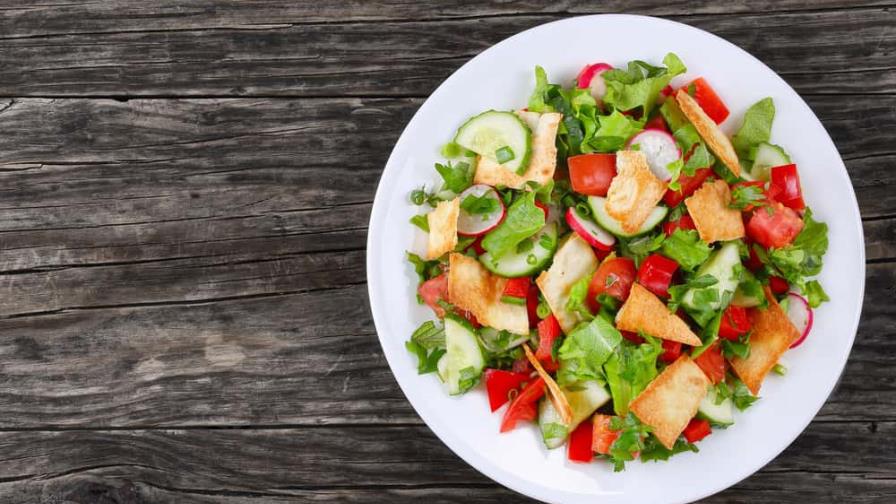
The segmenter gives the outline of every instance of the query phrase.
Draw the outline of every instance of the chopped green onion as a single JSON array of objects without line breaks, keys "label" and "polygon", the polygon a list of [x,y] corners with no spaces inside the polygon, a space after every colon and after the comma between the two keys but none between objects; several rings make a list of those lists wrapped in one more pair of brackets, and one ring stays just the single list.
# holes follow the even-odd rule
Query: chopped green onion
[{"label": "chopped green onion", "polygon": [[429,228],[427,215],[423,214],[419,214],[411,217],[410,219],[410,223],[418,227],[424,231],[429,233]]},{"label": "chopped green onion", "polygon": [[786,367],[779,363],[772,368],[772,371],[776,374],[780,376],[784,376],[788,373],[786,372],[788,371]]},{"label": "chopped green onion", "polygon": [[417,190],[412,191],[410,195],[410,201],[415,205],[422,205],[426,200],[426,194],[424,190],[420,189],[415,189]]},{"label": "chopped green onion", "polygon": [[448,142],[442,147],[441,151],[441,155],[446,158],[449,159],[460,157],[464,152],[463,148],[457,144],[453,142]]},{"label": "chopped green onion", "polygon": [[503,164],[514,159],[515,155],[512,149],[508,146],[504,146],[496,150],[495,155],[498,163]]},{"label": "chopped green onion", "polygon": [[520,305],[526,305],[526,299],[512,296],[505,295],[500,298],[501,302],[509,304]]}]

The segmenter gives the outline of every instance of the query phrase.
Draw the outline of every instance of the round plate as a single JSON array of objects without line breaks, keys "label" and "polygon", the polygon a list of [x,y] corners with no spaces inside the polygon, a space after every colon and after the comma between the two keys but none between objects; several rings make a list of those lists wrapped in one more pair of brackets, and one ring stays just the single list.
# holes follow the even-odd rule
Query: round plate
[{"label": "round plate", "polygon": [[[689,502],[730,487],[768,463],[794,440],[817,413],[833,389],[846,362],[858,324],[864,289],[864,245],[860,217],[853,189],[840,156],[825,129],[804,101],[771,69],[733,44],[699,29],[663,19],[626,15],[601,15],[565,19],[524,31],[484,51],[450,76],[419,109],[402,134],[389,159],[378,188],[371,216],[367,249],[367,269],[371,307],[383,351],[402,390],[424,421],[448,447],[483,474],[518,492],[548,502],[611,504],[627,502],[676,503]],[[737,416],[733,427],[715,432],[699,444],[700,452],[677,455],[668,462],[629,463],[626,472],[614,473],[608,463],[576,464],[565,461],[565,449],[546,451],[535,427],[524,427],[499,435],[500,412],[491,414],[482,387],[460,397],[448,397],[435,375],[417,375],[415,358],[406,351],[403,344],[419,324],[433,315],[417,303],[415,297],[416,275],[405,259],[405,250],[423,252],[426,237],[407,221],[418,209],[409,203],[407,194],[424,183],[430,187],[439,181],[432,165],[439,160],[439,148],[468,117],[487,109],[511,110],[525,106],[534,85],[533,67],[539,64],[546,69],[550,82],[571,83],[583,64],[604,61],[619,67],[634,58],[658,64],[669,50],[678,54],[690,71],[673,82],[680,85],[697,76],[705,76],[733,112],[722,128],[730,135],[740,124],[746,107],[764,97],[773,96],[777,111],[771,141],[784,147],[800,167],[805,198],[817,217],[829,225],[830,246],[820,280],[832,299],[817,310],[814,329],[804,345],[787,353],[788,376],[769,375],[762,387],[761,400]]]}]

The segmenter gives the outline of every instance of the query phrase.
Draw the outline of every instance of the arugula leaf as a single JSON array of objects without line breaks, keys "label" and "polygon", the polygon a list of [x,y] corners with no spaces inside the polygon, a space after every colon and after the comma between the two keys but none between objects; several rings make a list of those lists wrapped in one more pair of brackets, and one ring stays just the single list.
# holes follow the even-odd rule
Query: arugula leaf
[{"label": "arugula leaf", "polygon": [[754,158],[750,151],[752,147],[762,142],[768,142],[770,138],[772,124],[775,114],[775,107],[772,98],[768,97],[757,102],[748,108],[745,114],[742,126],[732,139],[732,143],[738,155],[742,159],[748,159],[752,161]]},{"label": "arugula leaf", "polygon": [[429,232],[428,218],[426,214],[419,214],[412,216],[409,220],[410,223],[416,226],[425,232]]},{"label": "arugula leaf", "polygon": [[460,208],[469,214],[474,215],[483,215],[482,220],[487,220],[490,214],[494,213],[500,209],[500,204],[495,198],[491,197],[490,190],[479,196],[470,194],[463,199],[460,204]]},{"label": "arugula leaf", "polygon": [[640,453],[639,457],[642,462],[653,461],[667,461],[671,456],[688,451],[693,452],[699,452],[698,447],[694,444],[688,442],[683,438],[677,439],[671,450],[662,445],[654,436],[650,436],[645,440],[644,447]]},{"label": "arugula leaf", "polygon": [[678,228],[662,244],[662,254],[676,261],[684,271],[692,271],[705,262],[709,257],[712,250],[708,244],[700,239],[697,231]]},{"label": "arugula leaf", "polygon": [[806,294],[809,305],[813,308],[817,308],[822,303],[830,300],[830,299],[820,284],[817,280],[811,280],[804,285],[803,292]]},{"label": "arugula leaf", "polygon": [[616,347],[620,344],[622,337],[618,330],[609,322],[602,318],[598,317],[587,323],[581,324],[567,336],[557,352],[560,363],[560,367],[557,374],[558,382],[562,385],[587,380],[593,380],[601,378],[601,365],[609,358]]},{"label": "arugula leaf", "polygon": [[440,174],[445,182],[445,188],[455,193],[460,193],[472,185],[474,173],[474,169],[471,164],[465,161],[461,161],[453,164],[449,161],[447,164],[435,163],[435,170]]},{"label": "arugula leaf", "polygon": [[440,262],[437,260],[428,261],[413,253],[407,251],[407,259],[413,266],[419,278],[420,283],[435,277],[441,274],[442,270]]},{"label": "arugula leaf", "polygon": [[445,336],[444,327],[431,320],[423,322],[412,334],[411,340],[427,350],[439,348],[445,348]]},{"label": "arugula leaf", "polygon": [[758,207],[763,205],[767,200],[764,190],[760,187],[753,185],[736,185],[731,192],[731,202],[728,207],[732,208],[742,210],[750,206]]},{"label": "arugula leaf", "polygon": [[418,343],[412,340],[408,340],[405,344],[408,351],[417,356],[418,360],[418,374],[425,374],[433,372],[437,370],[437,364],[439,360],[446,352],[444,349],[438,348],[428,352],[427,349]]},{"label": "arugula leaf", "polygon": [[496,259],[513,250],[522,241],[538,232],[545,224],[544,212],[534,204],[535,192],[530,191],[516,199],[509,207],[504,221],[496,228],[485,236],[481,243],[483,249],[487,251]]},{"label": "arugula leaf", "polygon": [[656,359],[663,352],[662,345],[659,339],[647,336],[644,344],[636,345],[628,341],[623,341],[616,347],[615,351],[604,364],[604,369],[613,400],[614,410],[617,414],[623,416],[628,413],[629,404],[657,375]]},{"label": "arugula leaf", "polygon": [[625,466],[625,462],[632,461],[645,447],[645,439],[651,431],[650,427],[642,423],[631,413],[623,417],[613,417],[610,422],[610,429],[620,433],[617,438],[610,447],[608,457],[614,465],[614,471],[617,472],[624,470]]},{"label": "arugula leaf", "polygon": [[587,303],[587,296],[590,283],[593,273],[588,273],[579,280],[570,288],[568,300],[565,307],[567,311],[578,314],[584,320],[590,320],[595,316],[590,310]]}]

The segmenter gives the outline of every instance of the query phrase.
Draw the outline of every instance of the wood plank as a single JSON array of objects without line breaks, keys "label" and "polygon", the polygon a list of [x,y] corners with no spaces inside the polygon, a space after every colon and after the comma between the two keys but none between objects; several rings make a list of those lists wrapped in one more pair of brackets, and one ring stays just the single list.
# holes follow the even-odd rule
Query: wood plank
[{"label": "wood plank", "polygon": [[[534,2],[519,7],[511,4],[474,8],[457,1],[438,8],[399,1],[386,8],[375,3],[349,2],[353,13],[344,18],[346,4],[327,7],[288,5],[267,8],[211,6],[209,2],[152,11],[135,3],[128,7],[95,4],[54,7],[11,8],[0,12],[0,33],[5,34],[0,73],[0,96],[167,96],[174,95],[391,96],[428,95],[437,85],[468,59],[499,41],[525,29],[575,13],[594,12],[594,6],[567,4],[546,8]],[[896,13],[886,8],[835,10],[813,2],[813,10],[802,11],[808,3],[764,2],[767,10],[748,2],[733,2],[731,7],[701,1],[686,11],[707,13],[679,19],[719,35],[750,51],[783,75],[801,94],[896,93],[896,71],[891,56],[896,46],[896,34],[891,29]],[[667,15],[681,12],[681,6],[651,0],[647,12]],[[618,7],[638,9],[623,1]],[[762,14],[745,14],[747,7]],[[75,15],[79,25],[67,23]]]},{"label": "wood plank", "polygon": [[[220,496],[224,502],[281,502],[304,499],[367,502],[379,492],[403,502],[429,495],[456,495],[463,488],[486,489],[485,495],[510,497],[511,492],[501,491],[457,457],[423,426],[372,427],[358,429],[322,428],[255,430],[251,429],[24,432],[0,432],[0,469],[6,477],[0,484],[0,498],[22,502],[42,499],[78,500],[88,495],[130,496],[147,491],[182,502],[206,502]],[[880,497],[896,495],[895,424],[889,423],[813,424],[792,446],[756,476],[707,502],[729,502],[751,496],[750,502],[778,502],[798,487],[802,495],[827,497],[851,490],[862,490],[867,498],[858,502],[881,502]],[[864,453],[863,457],[848,460],[845,453]]]}]

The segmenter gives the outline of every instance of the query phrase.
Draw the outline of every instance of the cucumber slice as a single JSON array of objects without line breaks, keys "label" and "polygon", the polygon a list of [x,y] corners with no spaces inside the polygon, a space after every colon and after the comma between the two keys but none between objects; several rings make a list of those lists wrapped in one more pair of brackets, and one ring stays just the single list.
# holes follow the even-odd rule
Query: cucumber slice
[{"label": "cucumber slice", "polygon": [[716,425],[727,426],[734,424],[734,407],[733,402],[730,398],[726,398],[716,405],[717,395],[715,387],[710,387],[707,393],[701,401],[698,408],[698,417],[705,419]]},{"label": "cucumber slice", "polygon": [[476,383],[475,379],[480,376],[485,366],[485,356],[481,348],[474,328],[465,320],[452,314],[446,314],[444,321],[446,344],[446,353],[439,361],[437,365],[439,376],[447,386],[449,394],[455,395],[464,393]]},{"label": "cucumber slice", "polygon": [[514,113],[490,110],[482,113],[470,119],[459,128],[453,142],[480,155],[498,161],[497,153],[498,149],[509,148],[514,158],[500,164],[509,170],[519,174],[523,173],[528,165],[531,152],[531,132],[527,125]]},{"label": "cucumber slice", "polygon": [[769,171],[771,167],[786,165],[791,164],[791,160],[788,154],[779,146],[772,144],[762,142],[751,150],[751,156],[753,159],[753,164],[750,171],[752,176],[758,180],[769,180]]},{"label": "cucumber slice", "polygon": [[545,225],[538,233],[523,241],[516,251],[506,253],[496,260],[487,252],[479,257],[480,262],[491,272],[504,277],[511,278],[529,276],[544,268],[551,259],[556,251],[558,243],[557,234],[557,225],[553,222]]},{"label": "cucumber slice", "polygon": [[539,424],[545,445],[550,449],[555,448],[563,444],[567,437],[569,432],[573,431],[580,423],[586,420],[601,406],[612,398],[605,388],[595,381],[586,381],[560,388],[569,402],[573,415],[571,425],[565,425],[550,400],[545,399],[539,406]]},{"label": "cucumber slice", "polygon": [[653,210],[644,223],[635,233],[626,233],[623,229],[619,221],[607,214],[605,208],[606,197],[588,196],[588,202],[596,222],[608,231],[617,236],[624,237],[631,237],[640,235],[648,232],[661,222],[665,218],[668,213],[668,208],[658,204]]},{"label": "cucumber slice", "polygon": [[699,310],[707,308],[717,311],[726,307],[727,303],[723,306],[726,291],[731,294],[735,292],[740,281],[740,274],[735,267],[741,264],[738,246],[736,242],[728,242],[712,254],[708,260],[698,269],[695,278],[705,275],[710,275],[716,278],[718,282],[716,284],[700,289],[717,290],[719,294],[716,302],[711,302],[706,306],[697,306],[694,300],[696,289],[691,289],[686,292],[682,300],[682,305],[690,309]]}]

